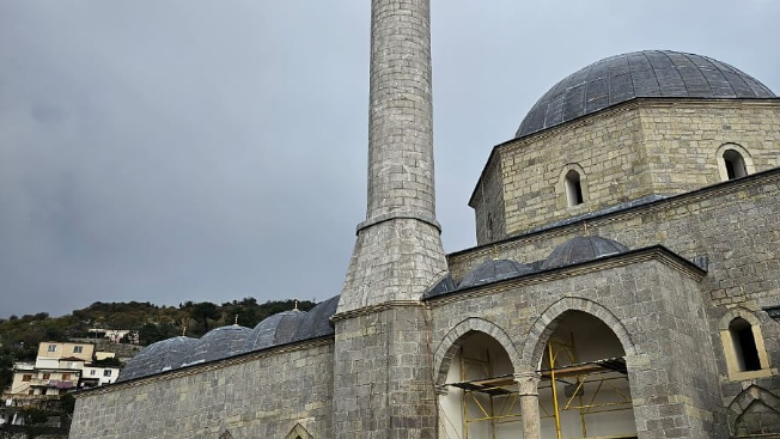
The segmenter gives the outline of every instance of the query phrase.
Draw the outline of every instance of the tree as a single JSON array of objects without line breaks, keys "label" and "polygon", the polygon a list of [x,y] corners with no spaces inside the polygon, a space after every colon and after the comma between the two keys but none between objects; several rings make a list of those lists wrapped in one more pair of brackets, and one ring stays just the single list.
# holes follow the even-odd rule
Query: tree
[{"label": "tree", "polygon": [[194,305],[190,312],[190,316],[195,320],[203,323],[204,333],[208,331],[209,327],[208,322],[209,319],[216,320],[220,317],[220,314],[218,306],[210,302],[203,302]]}]

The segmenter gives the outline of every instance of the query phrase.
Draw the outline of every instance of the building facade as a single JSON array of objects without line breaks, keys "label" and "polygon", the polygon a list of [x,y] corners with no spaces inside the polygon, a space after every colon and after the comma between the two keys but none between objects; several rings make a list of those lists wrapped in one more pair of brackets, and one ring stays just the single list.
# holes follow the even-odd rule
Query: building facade
[{"label": "building facade", "polygon": [[149,346],[130,362],[115,385],[78,393],[72,439],[167,438],[369,438],[375,439],[492,438],[780,438],[780,251],[780,99],[756,79],[731,66],[708,57],[672,51],[642,51],[603,59],[563,79],[543,96],[526,116],[514,138],[494,148],[472,195],[478,246],[445,256],[435,214],[429,13],[429,0],[373,0],[372,5],[370,141],[367,217],[357,228],[357,240],[342,292],[309,312],[291,311],[273,316],[251,329],[233,326],[215,329],[199,340],[179,337]]}]

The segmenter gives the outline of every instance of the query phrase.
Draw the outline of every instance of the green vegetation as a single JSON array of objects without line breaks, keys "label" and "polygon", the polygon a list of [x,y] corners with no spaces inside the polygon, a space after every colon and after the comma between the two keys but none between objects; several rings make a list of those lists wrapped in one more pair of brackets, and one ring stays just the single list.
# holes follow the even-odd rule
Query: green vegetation
[{"label": "green vegetation", "polygon": [[[92,328],[138,330],[142,346],[185,333],[192,337],[199,337],[214,327],[232,324],[237,320],[240,325],[252,327],[267,317],[276,313],[293,309],[296,303],[292,300],[267,302],[260,305],[254,298],[247,298],[240,301],[227,302],[220,305],[207,302],[187,302],[176,307],[157,306],[147,302],[106,303],[98,302],[65,316],[53,318],[45,313],[0,319],[0,392],[8,387],[12,380],[11,366],[17,361],[35,361],[39,342],[47,341],[66,341],[71,338],[84,338],[95,337],[88,330]],[[311,301],[302,301],[298,303],[299,310],[308,311],[316,304]]]}]

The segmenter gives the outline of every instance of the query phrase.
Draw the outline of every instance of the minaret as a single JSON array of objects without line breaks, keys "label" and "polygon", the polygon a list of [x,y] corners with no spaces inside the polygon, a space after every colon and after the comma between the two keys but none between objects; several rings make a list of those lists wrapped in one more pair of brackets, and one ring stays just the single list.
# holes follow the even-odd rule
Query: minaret
[{"label": "minaret", "polygon": [[358,226],[357,239],[338,308],[339,313],[375,305],[419,300],[426,289],[446,272],[447,267],[440,237],[440,227],[435,217],[430,21],[430,0],[372,0],[369,147],[367,219]]},{"label": "minaret", "polygon": [[366,221],[358,225],[357,240],[334,321],[336,334],[333,369],[332,437],[340,439],[364,438],[381,439],[432,439],[436,437],[436,394],[431,377],[431,352],[427,344],[426,312],[420,301],[424,292],[446,273],[447,265],[440,238],[440,227],[435,218],[432,119],[430,35],[430,0],[372,0],[371,68],[368,203]]}]

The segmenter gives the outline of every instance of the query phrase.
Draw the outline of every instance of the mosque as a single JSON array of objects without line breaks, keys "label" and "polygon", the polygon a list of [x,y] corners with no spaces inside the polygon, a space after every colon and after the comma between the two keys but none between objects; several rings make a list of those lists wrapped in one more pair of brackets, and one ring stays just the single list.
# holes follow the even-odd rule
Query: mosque
[{"label": "mosque", "polygon": [[272,316],[253,328],[230,326],[214,329],[199,340],[181,336],[149,346],[127,365],[116,384],[78,393],[71,439],[367,439],[780,438],[780,99],[758,80],[732,66],[705,56],[666,50],[639,51],[602,59],[570,75],[545,92],[521,123],[515,137],[493,148],[469,201],[476,214],[477,247],[445,255],[435,214],[429,0],[372,0],[368,199],[366,220],[357,226],[357,240],[341,294],[307,312],[291,311]]}]

